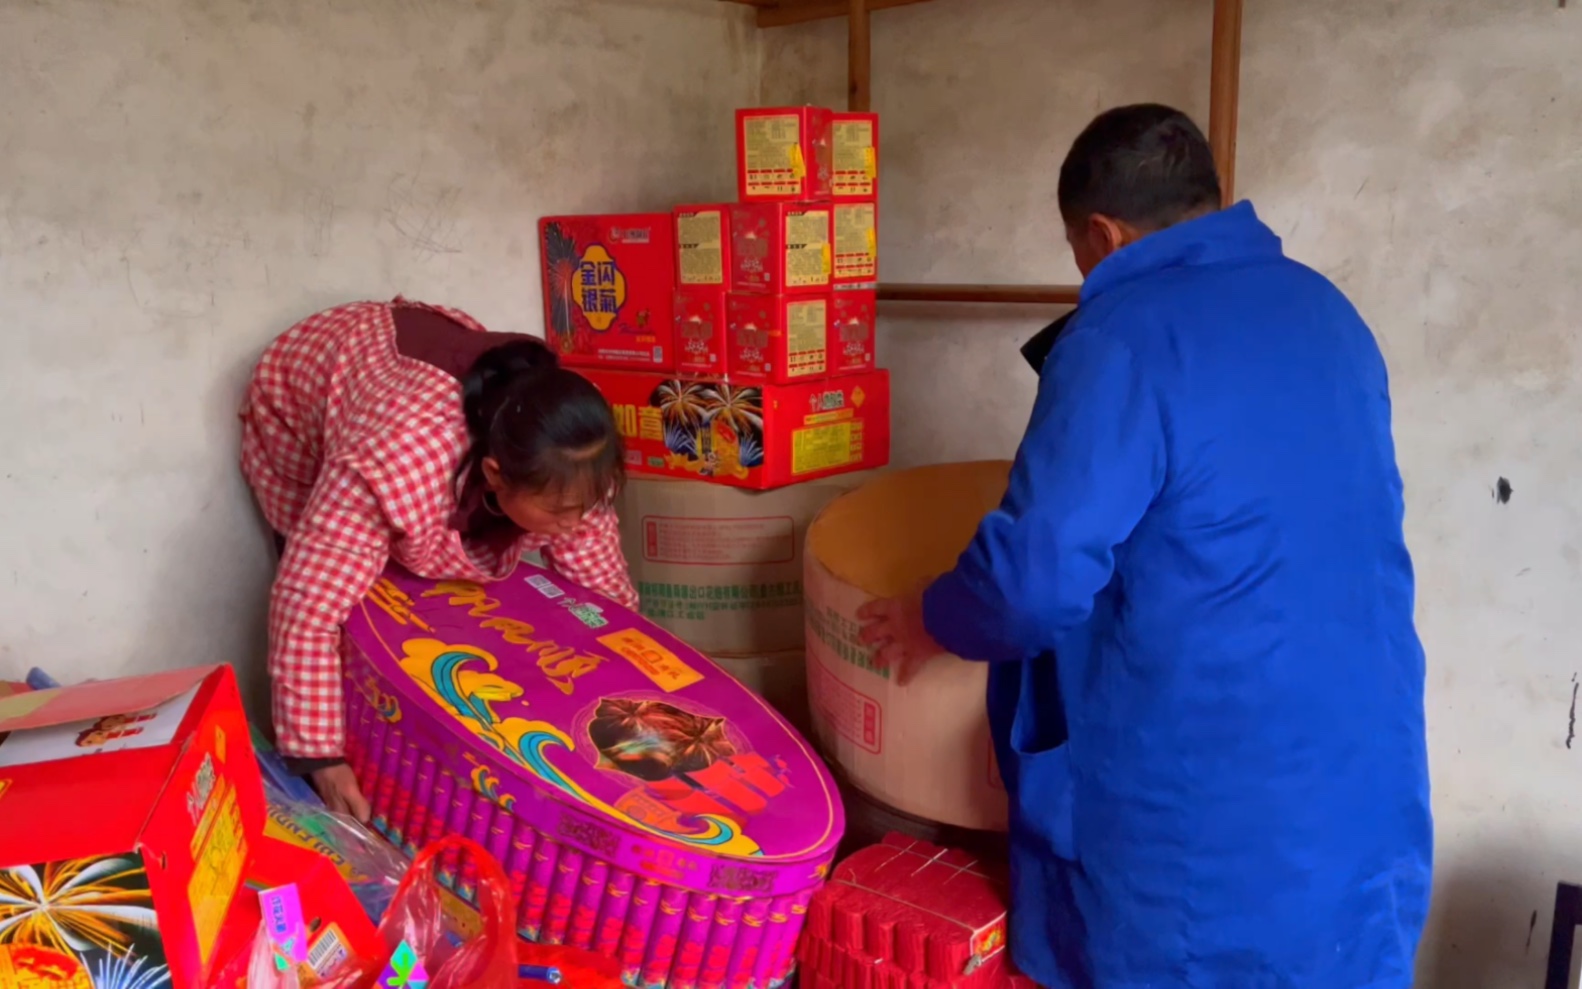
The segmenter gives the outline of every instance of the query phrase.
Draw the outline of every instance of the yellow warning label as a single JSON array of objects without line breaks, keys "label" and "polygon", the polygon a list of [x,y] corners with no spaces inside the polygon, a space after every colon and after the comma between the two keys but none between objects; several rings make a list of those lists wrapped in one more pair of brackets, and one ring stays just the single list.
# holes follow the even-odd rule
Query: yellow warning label
[{"label": "yellow warning label", "polygon": [[828,309],[826,300],[820,298],[788,303],[786,309],[787,331],[787,374],[794,377],[825,374],[829,345]]},{"label": "yellow warning label", "polygon": [[788,210],[785,221],[785,283],[788,288],[821,286],[830,283],[830,214],[828,210]]},{"label": "yellow warning label", "polygon": [[194,844],[194,871],[188,886],[188,897],[194,920],[202,964],[207,964],[239,883],[247,852],[236,792],[228,779],[220,778],[217,799],[211,799],[195,831]]},{"label": "yellow warning label", "polygon": [[701,681],[702,676],[677,656],[637,629],[626,629],[599,637],[597,641],[629,662],[667,694]]},{"label": "yellow warning label", "polygon": [[832,130],[833,157],[832,190],[835,195],[846,197],[870,197],[874,195],[877,166],[873,124],[869,119],[837,121]]},{"label": "yellow warning label", "polygon": [[803,428],[794,431],[792,439],[791,472],[794,476],[842,467],[859,462],[862,456],[861,423],[855,420],[848,420],[836,423]]},{"label": "yellow warning label", "polygon": [[801,179],[806,171],[800,147],[800,121],[796,113],[748,117],[743,121],[743,133],[745,193],[749,196],[795,196],[800,190]]},{"label": "yellow warning label", "polygon": [[684,285],[723,285],[725,281],[724,258],[723,213],[719,209],[677,215],[677,236],[679,252],[679,282]]},{"label": "yellow warning label", "polygon": [[876,218],[874,205],[870,203],[836,204],[834,211],[835,277],[842,279],[874,280],[877,276],[876,251]]}]

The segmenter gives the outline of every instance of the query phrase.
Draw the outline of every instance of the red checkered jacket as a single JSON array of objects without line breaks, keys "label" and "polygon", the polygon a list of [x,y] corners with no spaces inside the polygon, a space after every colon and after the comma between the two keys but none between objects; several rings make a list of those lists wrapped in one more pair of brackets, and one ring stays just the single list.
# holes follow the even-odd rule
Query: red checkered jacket
[{"label": "red checkered jacket", "polygon": [[563,575],[634,609],[638,603],[620,547],[615,515],[607,506],[595,509],[571,535],[553,538],[525,534],[503,546],[465,539],[452,524],[457,507],[454,474],[469,445],[459,380],[438,366],[399,353],[394,313],[402,306],[439,314],[474,332],[485,329],[464,313],[397,300],[391,303],[360,303],[332,309],[304,320],[269,345],[255,370],[242,411],[242,468],[270,525],[288,538],[269,606],[269,660],[278,748],[285,756],[310,759],[342,756],[344,738],[340,627],[391,559],[418,575],[434,579],[499,580],[510,575],[525,551],[542,550],[547,562]]}]

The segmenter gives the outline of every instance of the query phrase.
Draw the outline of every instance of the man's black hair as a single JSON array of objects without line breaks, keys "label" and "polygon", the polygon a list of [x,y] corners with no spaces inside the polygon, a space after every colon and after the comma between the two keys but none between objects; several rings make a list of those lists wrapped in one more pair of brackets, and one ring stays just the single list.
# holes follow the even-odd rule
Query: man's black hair
[{"label": "man's black hair", "polygon": [[1096,214],[1127,223],[1144,230],[1158,230],[1220,206],[1221,190],[1210,144],[1189,117],[1177,109],[1155,104],[1141,104],[1114,108],[1096,117],[1075,140],[1061,168],[1057,196],[1064,221],[1073,226]]}]

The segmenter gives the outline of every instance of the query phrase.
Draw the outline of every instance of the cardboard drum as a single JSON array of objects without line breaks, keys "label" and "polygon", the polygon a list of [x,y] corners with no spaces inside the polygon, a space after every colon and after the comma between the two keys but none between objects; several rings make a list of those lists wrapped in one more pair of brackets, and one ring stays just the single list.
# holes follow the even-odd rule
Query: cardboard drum
[{"label": "cardboard drum", "polygon": [[[348,754],[382,833],[409,852],[446,833],[463,833],[488,847],[506,868],[520,900],[519,933],[531,940],[588,949],[620,959],[626,984],[641,987],[770,987],[787,979],[809,896],[822,884],[845,824],[832,778],[805,741],[760,698],[695,651],[636,614],[545,570],[523,566],[515,577],[492,585],[421,580],[392,568],[355,611],[347,627]],[[441,879],[470,901],[476,883],[467,863],[446,863]]]},{"label": "cardboard drum", "polygon": [[805,579],[809,694],[816,737],[854,786],[885,805],[920,818],[964,828],[1004,830],[1008,804],[995,764],[985,710],[987,667],[948,655],[927,662],[904,688],[895,686],[890,672],[874,668],[871,652],[858,641],[858,609],[870,599],[901,595],[951,568],[985,515],[999,505],[1007,484],[1010,462],[998,461],[942,465],[888,473],[830,504],[809,528]]}]

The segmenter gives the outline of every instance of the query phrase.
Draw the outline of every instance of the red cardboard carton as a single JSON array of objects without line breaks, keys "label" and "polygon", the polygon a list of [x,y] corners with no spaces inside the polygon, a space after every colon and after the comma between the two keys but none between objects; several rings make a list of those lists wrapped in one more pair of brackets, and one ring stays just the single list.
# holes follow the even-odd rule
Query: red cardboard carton
[{"label": "red cardboard carton", "polygon": [[830,195],[833,157],[831,125],[832,114],[828,109],[815,107],[741,109],[736,115],[738,174],[738,198],[742,201],[799,201],[826,198]]},{"label": "red cardboard carton", "polygon": [[832,280],[837,288],[849,285],[869,286],[877,283],[877,209],[875,203],[870,202],[836,202],[832,210],[833,271]]},{"label": "red cardboard carton", "polygon": [[832,207],[828,202],[812,203],[746,203],[733,206],[731,212],[733,291],[767,294],[814,294],[823,292],[831,286],[833,257]]},{"label": "red cardboard carton", "polygon": [[832,116],[832,171],[831,194],[834,199],[878,200],[878,162],[879,128],[877,113],[835,112]]},{"label": "red cardboard carton", "polygon": [[547,217],[539,221],[546,314],[546,339],[568,365],[668,370],[674,366],[672,305],[675,280],[674,218],[668,214]]},{"label": "red cardboard carton", "polygon": [[785,384],[827,376],[830,368],[831,292],[816,296],[776,296],[730,293],[727,299],[727,352],[733,380],[748,381],[768,381]]},{"label": "red cardboard carton", "polygon": [[843,290],[832,293],[830,343],[830,373],[835,375],[866,372],[875,368],[877,298],[874,289],[860,290]]},{"label": "red cardboard carton", "polygon": [[677,354],[676,372],[685,375],[724,376],[729,370],[727,358],[727,319],[726,292],[722,289],[699,289],[682,287],[675,291],[675,343]]},{"label": "red cardboard carton", "polygon": [[[0,984],[102,989],[136,984],[203,989],[217,963],[217,942],[239,891],[250,855],[261,839],[264,815],[262,784],[232,670],[224,665],[24,693],[0,699],[0,931]],[[56,981],[41,981],[46,969]]]},{"label": "red cardboard carton", "polygon": [[675,229],[674,236],[677,252],[676,267],[677,285],[686,288],[726,288],[731,276],[730,252],[731,244],[729,229],[730,208],[728,204],[678,206],[673,212]]},{"label": "red cardboard carton", "polygon": [[887,371],[877,370],[865,374],[786,385],[749,385],[713,379],[689,381],[654,373],[595,371],[586,373],[611,404],[626,444],[627,464],[633,472],[705,479],[732,486],[762,490],[847,472],[887,466],[890,452],[890,385]]}]

